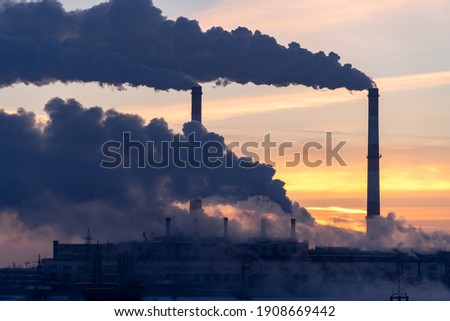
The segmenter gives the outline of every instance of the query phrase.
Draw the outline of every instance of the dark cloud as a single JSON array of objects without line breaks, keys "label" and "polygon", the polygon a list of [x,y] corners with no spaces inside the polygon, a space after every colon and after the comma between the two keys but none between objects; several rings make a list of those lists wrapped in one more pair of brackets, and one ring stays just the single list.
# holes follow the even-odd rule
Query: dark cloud
[{"label": "dark cloud", "polygon": [[[13,115],[0,111],[0,178],[0,212],[17,212],[18,218],[30,226],[58,226],[69,234],[78,233],[89,226],[103,227],[107,236],[114,232],[125,235],[132,229],[162,230],[160,226],[164,221],[164,216],[178,217],[178,223],[186,220],[186,212],[174,205],[199,197],[213,203],[214,197],[222,199],[219,203],[236,204],[256,196],[261,197],[259,208],[263,210],[269,204],[276,208],[276,213],[281,214],[288,212],[305,221],[311,220],[309,214],[297,204],[293,204],[286,195],[283,182],[274,178],[275,170],[270,166],[252,163],[252,168],[244,168],[238,165],[242,159],[229,151],[230,169],[224,163],[215,169],[201,165],[198,169],[189,165],[185,168],[177,168],[170,153],[168,167],[159,169],[148,167],[138,168],[139,158],[136,150],[132,150],[129,158],[130,168],[119,167],[112,169],[101,168],[101,161],[108,158],[102,154],[102,144],[112,140],[122,142],[123,133],[130,133],[132,141],[153,142],[153,147],[148,150],[153,159],[161,159],[164,150],[160,142],[173,140],[175,136],[185,142],[190,134],[195,136],[197,142],[214,142],[225,149],[224,137],[210,132],[198,122],[189,122],[184,125],[182,133],[174,133],[163,119],[153,119],[147,125],[139,116],[120,113],[113,110],[105,111],[100,107],[85,108],[74,100],[64,101],[55,97],[44,106],[50,120],[44,125],[39,125],[34,114],[21,109]],[[219,221],[213,224],[214,219],[204,218],[204,222],[209,222],[215,226]],[[181,152],[180,158],[187,161],[187,154]]]},{"label": "dark cloud", "polygon": [[364,74],[349,64],[341,65],[339,56],[333,52],[326,54],[322,52],[313,53],[303,48],[297,43],[292,43],[287,47],[280,45],[274,38],[257,31],[253,32],[242,26],[230,32],[218,27],[203,32],[196,21],[181,17],[174,21],[168,19],[148,0],[112,0],[85,10],[66,12],[60,3],[50,0],[30,3],[6,2],[0,12],[0,86],[7,86],[20,82],[44,85],[58,80],[64,82],[96,82],[120,87],[125,84],[152,87],[156,89],[169,89],[186,90],[196,83],[215,81],[223,85],[233,82],[244,84],[249,83],[283,86],[293,84],[332,89],[344,87],[350,90],[363,90],[374,86],[373,82]]}]

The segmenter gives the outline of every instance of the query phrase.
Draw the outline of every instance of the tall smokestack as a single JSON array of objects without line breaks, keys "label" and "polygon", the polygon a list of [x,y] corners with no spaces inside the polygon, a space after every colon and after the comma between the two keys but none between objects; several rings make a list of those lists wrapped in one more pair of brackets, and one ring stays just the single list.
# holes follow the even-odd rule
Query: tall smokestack
[{"label": "tall smokestack", "polygon": [[191,115],[191,120],[194,121],[202,122],[202,87],[199,85],[197,85],[193,87],[191,93],[192,97],[191,108],[192,108]]},{"label": "tall smokestack", "polygon": [[[191,121],[195,121],[202,122],[202,87],[198,84],[192,87],[191,96]],[[190,200],[190,213],[194,220],[194,237],[199,237],[199,228],[198,211],[202,209],[202,199]]]},{"label": "tall smokestack", "polygon": [[380,156],[379,151],[379,121],[378,117],[379,111],[379,92],[377,88],[370,88],[368,95],[368,113],[369,117],[368,126],[368,153],[367,157],[368,161],[367,186],[367,215],[366,219],[367,223],[367,234],[371,236],[370,226],[371,224],[369,220],[380,216],[380,186],[379,163]]},{"label": "tall smokestack", "polygon": [[171,236],[171,218],[167,217],[165,219],[165,236],[168,238],[172,237]]},{"label": "tall smokestack", "polygon": [[294,218],[293,217],[290,221],[291,228],[291,232],[290,239],[293,241],[297,240],[296,233],[296,219]]},{"label": "tall smokestack", "polygon": [[224,223],[223,227],[224,231],[223,229],[223,237],[224,239],[228,239],[228,219],[229,218],[225,217],[223,219],[223,225]]},{"label": "tall smokestack", "polygon": [[262,218],[261,221],[261,236],[260,234],[261,239],[265,239],[266,237],[266,225],[267,223],[265,218]]}]

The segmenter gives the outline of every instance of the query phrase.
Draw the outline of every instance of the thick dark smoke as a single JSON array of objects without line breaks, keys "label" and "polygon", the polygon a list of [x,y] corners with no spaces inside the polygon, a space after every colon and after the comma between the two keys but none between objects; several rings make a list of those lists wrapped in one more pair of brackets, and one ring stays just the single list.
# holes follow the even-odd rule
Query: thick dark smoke
[{"label": "thick dark smoke", "polygon": [[[35,115],[20,108],[16,114],[0,113],[0,221],[6,234],[14,237],[14,245],[25,243],[30,234],[39,235],[48,243],[48,237],[63,236],[66,240],[81,234],[90,226],[100,241],[126,240],[139,238],[143,230],[156,235],[163,235],[164,216],[173,217],[173,232],[191,236],[192,222],[186,210],[178,207],[177,203],[185,203],[194,198],[202,197],[206,206],[230,204],[236,209],[230,220],[230,236],[243,239],[259,234],[259,220],[264,214],[268,219],[268,237],[286,237],[289,233],[288,216],[283,214],[290,211],[297,220],[297,235],[299,240],[309,240],[312,246],[342,246],[366,249],[399,248],[425,252],[450,249],[450,234],[442,232],[426,233],[391,214],[376,220],[374,227],[375,240],[368,240],[364,233],[315,224],[314,220],[305,209],[290,201],[283,186],[283,182],[273,178],[276,171],[270,166],[259,164],[252,168],[243,168],[235,165],[240,159],[232,153],[233,168],[178,168],[172,165],[164,169],[138,168],[137,152],[131,154],[131,168],[104,169],[100,167],[101,160],[106,158],[101,154],[101,146],[108,140],[122,141],[123,132],[129,132],[134,141],[153,141],[155,148],[149,152],[157,159],[161,154],[161,141],[171,141],[176,135],[184,142],[189,134],[195,133],[197,141],[213,141],[225,146],[224,137],[209,131],[197,122],[186,123],[181,134],[174,133],[163,119],[154,119],[147,124],[138,116],[125,114],[112,110],[105,111],[98,107],[84,108],[74,100],[63,101],[57,98],[47,103],[45,108],[50,120],[46,125],[37,124]],[[221,217],[228,214],[220,212],[220,205],[214,217],[202,216],[200,220],[202,235],[221,235]]]},{"label": "thick dark smoke", "polygon": [[316,88],[327,88],[332,89],[344,87],[350,90],[363,90],[374,86],[373,81],[360,71],[347,64],[341,65],[339,55],[331,51],[327,56],[324,52],[313,53],[294,42],[287,47],[281,45],[272,37],[240,27],[230,32],[218,27],[202,32],[197,21],[181,17],[174,21],[165,18],[150,0],[112,0],[85,10],[66,12],[60,3],[52,0],[29,3],[5,2],[0,10],[0,86],[8,86],[18,83],[29,83],[43,85],[56,81],[69,82],[96,82],[120,87],[126,84],[133,86],[146,86],[164,90],[171,89],[186,90],[196,83],[215,81],[225,86],[229,82],[262,84],[280,86],[299,84]]},{"label": "thick dark smoke", "polygon": [[105,169],[100,166],[101,160],[108,160],[101,152],[102,144],[111,140],[122,142],[124,132],[129,132],[133,141],[154,142],[154,149],[147,150],[153,159],[161,159],[161,141],[172,141],[175,136],[185,141],[188,135],[194,133],[197,141],[213,141],[225,147],[223,136],[210,132],[198,122],[185,123],[182,134],[174,134],[163,119],[154,119],[147,124],[138,116],[125,114],[112,110],[105,111],[98,107],[84,108],[75,100],[63,101],[57,97],[46,104],[45,109],[49,117],[48,123],[43,126],[36,123],[35,115],[20,108],[16,114],[10,114],[0,111],[0,149],[2,153],[0,160],[0,213],[17,213],[19,219],[30,227],[45,226],[54,226],[64,231],[67,235],[75,235],[91,226],[104,231],[104,237],[135,234],[137,230],[161,231],[165,216],[172,216],[177,225],[186,220],[186,212],[175,205],[196,198],[221,198],[224,203],[235,204],[255,196],[277,204],[278,212],[302,213],[297,203],[293,204],[286,195],[283,182],[273,178],[275,171],[272,167],[262,164],[255,164],[251,169],[238,166],[239,158],[230,152],[228,156],[233,165],[230,169],[224,166],[212,169],[204,166],[180,168],[174,166],[171,158],[168,167],[162,169],[138,168],[138,155],[136,150],[132,150],[130,168]]}]

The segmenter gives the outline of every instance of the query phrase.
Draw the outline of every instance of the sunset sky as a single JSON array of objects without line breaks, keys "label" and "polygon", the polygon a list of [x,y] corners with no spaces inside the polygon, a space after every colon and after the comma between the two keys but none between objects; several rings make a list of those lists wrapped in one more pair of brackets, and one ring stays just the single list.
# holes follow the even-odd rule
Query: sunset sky
[{"label": "sunset sky", "polygon": [[[450,2],[443,0],[383,0],[377,1],[355,0],[332,1],[258,0],[153,0],[154,4],[170,19],[182,16],[197,20],[204,31],[213,26],[221,26],[228,31],[243,26],[273,36],[283,45],[295,41],[311,51],[337,52],[343,63],[350,63],[373,79],[380,90],[381,211],[383,216],[393,212],[427,231],[441,230],[450,232],[450,41]],[[325,144],[325,132],[332,132],[334,142],[347,141],[340,154],[349,166],[343,167],[335,162],[331,167],[322,166],[310,168],[302,164],[294,168],[287,168],[284,164],[292,155],[277,158],[276,177],[286,182],[289,197],[308,209],[318,222],[361,230],[365,229],[367,128],[367,91],[315,89],[299,86],[282,87],[232,84],[225,87],[206,82],[203,86],[203,123],[209,130],[223,135],[227,142],[262,141],[268,132],[276,142],[292,141],[297,152],[307,141],[315,141]],[[45,122],[46,116],[42,106],[53,97],[74,98],[85,106],[97,106],[140,115],[147,120],[157,117],[164,117],[175,131],[179,131],[184,123],[190,119],[190,93],[185,91],[155,91],[150,88],[127,88],[122,91],[107,86],[102,88],[96,84],[56,84],[41,87],[20,84],[0,89],[0,108],[13,113],[19,106],[34,112]],[[64,7],[71,10],[90,7],[102,1],[62,0]],[[312,155],[321,159],[324,153],[318,152]]]}]

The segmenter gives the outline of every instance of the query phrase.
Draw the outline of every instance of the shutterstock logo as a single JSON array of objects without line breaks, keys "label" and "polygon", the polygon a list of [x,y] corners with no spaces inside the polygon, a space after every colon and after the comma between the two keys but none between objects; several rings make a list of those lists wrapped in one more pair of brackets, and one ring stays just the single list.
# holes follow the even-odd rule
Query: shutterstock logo
[{"label": "shutterstock logo", "polygon": [[[324,142],[316,141],[308,141],[299,148],[290,141],[277,142],[272,140],[270,133],[266,134],[261,141],[231,142],[226,145],[216,140],[202,140],[196,139],[196,134],[192,133],[186,136],[174,135],[171,140],[155,142],[133,140],[131,132],[123,132],[122,141],[111,140],[104,143],[101,148],[103,157],[100,166],[107,169],[120,168],[133,168],[131,167],[162,169],[170,167],[185,168],[208,168],[212,169],[222,167],[231,168],[237,166],[244,168],[251,168],[263,163],[275,167],[282,161],[285,167],[296,167],[302,164],[307,167],[332,166],[336,164],[340,166],[347,166],[340,153],[347,141],[333,142],[333,132],[326,132]],[[312,155],[322,151],[320,156]]]}]

